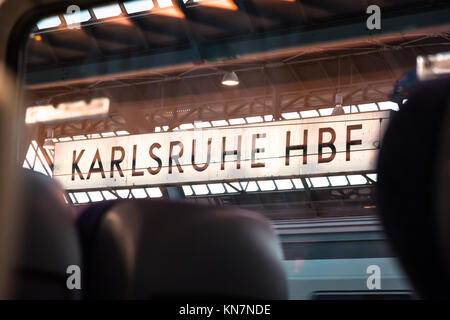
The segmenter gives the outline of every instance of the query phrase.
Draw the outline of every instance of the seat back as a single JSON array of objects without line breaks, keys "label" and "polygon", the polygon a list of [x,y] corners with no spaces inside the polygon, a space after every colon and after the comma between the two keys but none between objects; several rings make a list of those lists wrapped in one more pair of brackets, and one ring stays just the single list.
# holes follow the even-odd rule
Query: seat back
[{"label": "seat back", "polygon": [[[378,183],[377,187],[378,207],[386,230],[393,246],[418,293],[424,298],[450,298],[448,287],[450,283],[450,265],[446,262],[450,257],[450,250],[443,248],[442,236],[450,232],[449,210],[441,211],[437,201],[440,193],[439,179],[442,175],[442,168],[439,162],[439,153],[443,148],[443,128],[450,125],[449,108],[450,79],[430,81],[418,84],[412,89],[408,101],[392,119],[384,136],[378,162]],[[450,198],[447,190],[443,197],[448,200]],[[442,215],[448,219],[441,219]]]},{"label": "seat back", "polygon": [[106,205],[95,206],[81,216],[78,223],[85,253],[85,274],[84,293],[87,298],[140,299],[153,298],[157,299],[200,298],[212,299],[223,298],[286,299],[286,283],[284,271],[281,264],[282,254],[279,243],[269,223],[258,214],[245,211],[195,205],[179,202],[144,200],[114,202]]},{"label": "seat back", "polygon": [[79,292],[75,290],[69,290],[66,283],[68,277],[67,270],[68,266],[73,265],[81,266],[81,259],[79,242],[74,219],[63,197],[63,190],[50,178],[42,174],[27,170],[23,170],[23,194],[21,195],[23,200],[22,209],[19,221],[21,227],[18,242],[17,254],[14,265],[12,296],[17,299],[74,299],[79,297]]}]

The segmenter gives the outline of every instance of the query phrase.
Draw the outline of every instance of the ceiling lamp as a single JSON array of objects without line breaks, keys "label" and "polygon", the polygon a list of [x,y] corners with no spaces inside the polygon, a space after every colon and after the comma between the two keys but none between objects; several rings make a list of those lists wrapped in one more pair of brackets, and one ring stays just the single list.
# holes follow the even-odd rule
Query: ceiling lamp
[{"label": "ceiling lamp", "polygon": [[55,147],[55,142],[51,139],[46,139],[43,145],[43,148],[49,151],[54,151]]},{"label": "ceiling lamp", "polygon": [[238,77],[235,72],[226,72],[224,76],[221,83],[225,86],[235,86],[239,84],[239,80]]},{"label": "ceiling lamp", "polygon": [[345,113],[342,107],[343,101],[343,97],[341,94],[337,93],[335,96],[335,106],[332,113],[333,117],[335,115],[341,115],[345,114]]},{"label": "ceiling lamp", "polygon": [[55,149],[55,142],[53,141],[53,137],[54,133],[52,128],[47,128],[47,137],[44,142],[43,147],[45,150],[50,151],[54,151]]}]

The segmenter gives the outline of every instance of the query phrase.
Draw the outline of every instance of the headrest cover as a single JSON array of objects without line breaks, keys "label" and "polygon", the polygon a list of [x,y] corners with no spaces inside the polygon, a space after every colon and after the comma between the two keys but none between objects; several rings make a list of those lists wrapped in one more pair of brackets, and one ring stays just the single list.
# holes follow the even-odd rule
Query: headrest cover
[{"label": "headrest cover", "polygon": [[23,170],[23,176],[22,213],[20,217],[21,229],[15,272],[16,278],[14,292],[15,298],[24,299],[58,299],[73,298],[77,296],[77,292],[68,289],[66,283],[67,277],[66,270],[69,265],[77,265],[81,267],[80,249],[74,220],[63,197],[63,190],[50,178],[42,174],[28,170]]},{"label": "headrest cover", "polygon": [[161,299],[188,298],[231,298],[282,299],[286,298],[286,285],[284,271],[281,264],[282,254],[279,243],[269,223],[257,214],[236,209],[232,210],[228,209],[165,201],[134,200],[121,202],[109,207],[100,220],[93,237],[87,261],[86,294],[87,298],[142,299],[152,298]]},{"label": "headrest cover", "polygon": [[449,284],[450,269],[444,265],[444,256],[450,254],[441,248],[436,205],[438,165],[436,161],[444,115],[446,111],[450,89],[450,83],[449,79],[421,83],[413,88],[407,102],[391,120],[383,139],[379,157],[378,170],[378,184],[377,189],[379,209],[384,225],[392,244],[409,276],[422,298],[450,298]]}]

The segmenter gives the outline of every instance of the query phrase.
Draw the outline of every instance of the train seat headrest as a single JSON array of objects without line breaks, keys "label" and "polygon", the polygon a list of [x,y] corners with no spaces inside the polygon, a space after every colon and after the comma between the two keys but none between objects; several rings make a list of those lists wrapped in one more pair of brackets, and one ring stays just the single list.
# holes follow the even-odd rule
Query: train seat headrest
[{"label": "train seat headrest", "polygon": [[82,239],[86,268],[85,272],[84,293],[87,298],[139,299],[220,298],[286,299],[286,283],[284,271],[281,263],[282,255],[281,247],[268,222],[258,214],[242,210],[203,206],[180,202],[145,200],[124,200],[92,207],[79,217],[78,225]]},{"label": "train seat headrest", "polygon": [[[439,163],[440,152],[450,148],[450,144],[444,147],[443,140],[443,128],[449,127],[449,106],[450,78],[418,83],[411,91],[408,100],[392,118],[382,141],[378,164],[378,182],[377,187],[378,207],[385,229],[398,256],[412,283],[422,298],[450,298],[448,287],[450,283],[450,248],[443,245],[444,236],[450,234],[450,212],[441,210],[439,203],[440,188],[439,179],[444,176]],[[450,201],[447,189],[441,200]],[[446,181],[450,180],[448,175]]]},{"label": "train seat headrest", "polygon": [[42,174],[24,169],[22,172],[23,182],[22,204],[18,222],[22,226],[18,239],[17,253],[14,265],[12,296],[18,299],[70,299],[79,297],[77,291],[69,290],[66,283],[68,275],[67,268],[71,265],[81,266],[81,257],[79,241],[74,218],[64,199],[63,191],[57,183],[50,178]]}]

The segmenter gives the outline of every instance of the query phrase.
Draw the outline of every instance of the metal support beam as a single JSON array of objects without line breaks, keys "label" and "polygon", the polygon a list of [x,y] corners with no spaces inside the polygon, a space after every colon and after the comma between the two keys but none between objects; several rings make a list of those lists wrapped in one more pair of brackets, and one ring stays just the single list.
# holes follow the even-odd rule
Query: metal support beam
[{"label": "metal support beam", "polygon": [[[401,33],[408,34],[426,28],[449,27],[450,8],[445,7],[435,10],[415,12],[387,15],[383,18],[383,29],[375,33],[368,32],[365,27],[365,20],[361,18],[354,19],[346,24],[327,25],[327,27],[322,28],[299,30],[291,32],[271,34],[266,34],[260,37],[253,36],[246,39],[232,39],[209,45],[207,50],[202,50],[202,55],[205,60],[214,61],[220,59],[238,57],[243,58],[280,50],[298,50],[305,47],[318,45],[324,43],[337,43],[365,37],[377,38],[382,36]],[[98,62],[45,70],[28,73],[27,83],[32,85],[58,83],[77,80],[99,78],[129,72],[143,73],[160,69],[178,67],[198,61],[198,52],[196,48],[191,47],[173,51],[114,59]]]}]

